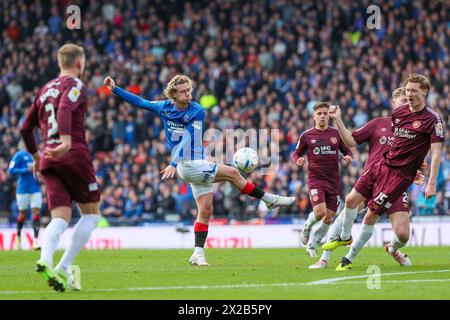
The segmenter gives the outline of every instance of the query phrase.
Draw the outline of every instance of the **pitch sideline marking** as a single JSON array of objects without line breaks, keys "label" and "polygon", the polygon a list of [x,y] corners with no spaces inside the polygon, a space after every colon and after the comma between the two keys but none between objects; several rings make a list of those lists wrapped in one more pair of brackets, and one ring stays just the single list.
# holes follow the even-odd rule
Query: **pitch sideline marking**
[{"label": "pitch sideline marking", "polygon": [[[309,285],[313,285],[332,284],[341,281],[350,279],[354,279],[365,278],[371,276],[371,274],[364,274],[366,275],[351,276],[334,278],[328,279],[324,279],[307,283]],[[431,270],[427,271],[414,271],[410,272],[388,273],[380,273],[380,276],[404,275],[413,274],[433,273],[437,273],[450,272],[450,270]]]},{"label": "pitch sideline marking", "polygon": [[[333,278],[304,283],[283,283],[261,284],[247,284],[225,285],[212,285],[190,286],[172,286],[150,287],[122,288],[112,288],[94,289],[82,290],[82,292],[108,292],[131,291],[149,291],[172,290],[204,289],[225,289],[246,288],[269,287],[279,287],[302,286],[327,285],[334,285],[343,280],[365,278],[371,275],[367,274],[365,275]],[[450,279],[410,279],[408,280],[384,280],[385,283],[406,283],[429,282],[450,282]],[[0,295],[24,294],[45,293],[59,294],[57,292],[46,290],[25,290],[23,291],[0,291]],[[404,272],[380,274],[382,276],[405,275],[412,274],[439,273],[450,272],[450,270],[431,270],[427,271]],[[366,281],[348,281],[341,284],[362,284]]]}]

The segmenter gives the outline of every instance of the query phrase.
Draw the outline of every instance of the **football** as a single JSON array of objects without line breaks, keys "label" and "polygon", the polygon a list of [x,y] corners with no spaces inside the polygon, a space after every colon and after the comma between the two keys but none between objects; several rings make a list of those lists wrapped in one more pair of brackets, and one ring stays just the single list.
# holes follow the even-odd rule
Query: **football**
[{"label": "football", "polygon": [[259,160],[257,153],[254,149],[246,147],[237,150],[233,158],[233,165],[240,171],[244,173],[248,174],[252,172],[257,168]]}]

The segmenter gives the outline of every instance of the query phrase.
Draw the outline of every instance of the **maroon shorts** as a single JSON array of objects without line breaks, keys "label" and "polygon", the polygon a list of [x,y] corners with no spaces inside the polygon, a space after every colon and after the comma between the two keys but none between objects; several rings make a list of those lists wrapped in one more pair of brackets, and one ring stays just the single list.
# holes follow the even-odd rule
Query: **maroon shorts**
[{"label": "maroon shorts", "polygon": [[[407,192],[404,192],[398,199],[393,202],[391,207],[384,212],[388,216],[396,212],[409,212],[409,203],[408,196]],[[364,205],[367,206],[367,200]]]},{"label": "maroon shorts", "polygon": [[333,211],[336,212],[339,204],[339,197],[337,194],[317,188],[310,188],[309,191],[310,199],[313,207],[321,203],[325,203],[327,208],[328,209]]},{"label": "maroon shorts", "polygon": [[378,214],[385,212],[389,214],[399,211],[408,211],[407,198],[404,194],[413,181],[412,179],[402,177],[396,174],[382,161],[381,161],[368,168],[358,180],[354,188],[364,197],[369,200],[367,204],[368,208]]},{"label": "maroon shorts", "polygon": [[100,202],[100,193],[98,184],[96,180],[94,166],[90,163],[77,163],[75,164],[68,165],[46,168],[41,173],[45,182],[47,190],[48,206],[50,210],[62,206],[72,207],[72,200],[81,203]]}]

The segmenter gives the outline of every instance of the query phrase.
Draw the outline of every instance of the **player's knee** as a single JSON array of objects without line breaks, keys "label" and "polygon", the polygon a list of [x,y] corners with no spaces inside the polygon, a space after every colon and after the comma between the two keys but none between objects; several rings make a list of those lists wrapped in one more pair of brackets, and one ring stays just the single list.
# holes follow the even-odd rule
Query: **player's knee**
[{"label": "player's knee", "polygon": [[331,224],[333,221],[333,216],[329,215],[327,215],[323,218],[323,222],[326,224]]},{"label": "player's knee", "polygon": [[212,205],[208,205],[203,207],[199,210],[199,215],[202,217],[207,218],[211,217],[211,216],[213,212],[213,207]]},{"label": "player's knee", "polygon": [[348,195],[345,199],[345,207],[353,209],[357,207],[359,203],[358,202],[355,198],[350,195]]},{"label": "player's knee", "polygon": [[399,229],[396,234],[397,238],[400,242],[405,243],[409,241],[409,230],[402,228],[403,229]]},{"label": "player's knee", "polygon": [[327,211],[325,210],[318,210],[317,213],[317,217],[318,215],[319,219],[325,219],[325,218],[327,215]]},{"label": "player's knee", "polygon": [[240,178],[240,176],[241,176],[239,172],[236,168],[232,167],[231,167],[229,175],[232,180],[236,180]]}]

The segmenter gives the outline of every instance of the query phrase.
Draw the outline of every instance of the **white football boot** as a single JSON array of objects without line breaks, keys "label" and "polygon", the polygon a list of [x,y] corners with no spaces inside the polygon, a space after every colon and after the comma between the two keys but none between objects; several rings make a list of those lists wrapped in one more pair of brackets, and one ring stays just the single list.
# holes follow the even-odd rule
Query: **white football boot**
[{"label": "white football boot", "polygon": [[386,244],[385,248],[387,253],[391,256],[392,256],[394,260],[398,262],[401,266],[403,266],[407,267],[412,266],[412,263],[408,255],[406,254],[401,253],[400,250],[398,250],[394,253],[390,252],[392,251],[389,244]]},{"label": "white football boot", "polygon": [[271,209],[282,206],[288,206],[292,204],[295,200],[297,198],[293,197],[288,197],[284,196],[276,195],[274,199],[271,201],[264,201],[268,209]]},{"label": "white football boot", "polygon": [[309,266],[309,269],[318,269],[327,268],[328,262],[328,261],[321,259],[314,264]]},{"label": "white football boot", "polygon": [[209,266],[209,265],[206,261],[204,254],[195,253],[190,257],[189,262],[190,264],[200,266]]}]

